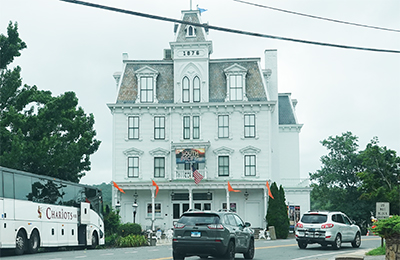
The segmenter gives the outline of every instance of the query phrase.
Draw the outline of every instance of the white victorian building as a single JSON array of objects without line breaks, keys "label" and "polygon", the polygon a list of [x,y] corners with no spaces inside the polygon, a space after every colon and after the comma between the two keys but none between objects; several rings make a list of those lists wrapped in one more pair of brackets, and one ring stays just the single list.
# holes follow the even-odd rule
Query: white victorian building
[{"label": "white victorian building", "polygon": [[[287,201],[292,205],[300,206],[301,213],[309,209],[310,204],[308,183],[300,179],[299,160],[299,135],[302,125],[298,123],[295,112],[296,102],[289,93],[278,93],[277,80],[277,50],[265,50],[265,69],[261,67],[260,58],[211,59],[212,42],[207,40],[207,32],[203,27],[184,24],[175,25],[175,41],[170,43],[170,49],[165,51],[163,60],[130,60],[125,53],[123,60],[123,71],[114,75],[117,81],[118,91],[116,103],[107,104],[113,116],[113,167],[112,178],[126,193],[124,194],[113,188],[113,206],[118,206],[123,222],[139,222],[143,228],[169,229],[187,209],[216,210],[229,207],[240,215],[254,227],[264,227],[269,198],[265,181],[274,182],[284,187]],[[194,23],[201,24],[200,11],[182,11],[182,20]],[[193,167],[204,177],[197,185],[194,181]],[[228,192],[228,180],[233,188],[242,192]],[[160,189],[156,197],[156,187],[151,184],[153,179]]]}]

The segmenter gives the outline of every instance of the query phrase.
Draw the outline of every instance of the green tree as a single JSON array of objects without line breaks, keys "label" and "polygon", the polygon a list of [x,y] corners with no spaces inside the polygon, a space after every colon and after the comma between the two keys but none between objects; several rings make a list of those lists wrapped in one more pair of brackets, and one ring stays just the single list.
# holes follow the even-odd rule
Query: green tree
[{"label": "green tree", "polygon": [[93,186],[102,190],[103,199],[103,203],[105,207],[106,206],[108,205],[110,208],[112,204],[112,185],[111,183],[107,183],[109,184],[102,182],[104,183],[102,183],[98,185],[93,185]]},{"label": "green tree", "polygon": [[286,202],[284,190],[282,186],[278,189],[277,185],[274,181],[270,188],[272,195],[275,199],[269,198],[266,220],[268,227],[273,226],[275,227],[276,236],[277,238],[286,239],[289,233],[289,220]]},{"label": "green tree", "polygon": [[358,176],[362,182],[359,190],[361,193],[361,199],[368,201],[374,205],[377,202],[389,202],[391,206],[390,209],[390,214],[400,214],[400,203],[399,199],[400,191],[399,183],[400,173],[400,157],[396,156],[396,151],[388,149],[387,147],[380,147],[378,138],[374,137],[369,144],[367,144],[366,149],[360,153],[360,156],[364,170],[358,173]]},{"label": "green tree", "polygon": [[8,26],[8,36],[0,35],[1,56],[0,97],[0,164],[3,166],[58,178],[75,182],[79,182],[80,178],[84,176],[86,171],[90,171],[90,155],[97,151],[101,142],[95,139],[96,132],[93,128],[94,118],[92,114],[86,115],[81,107],[77,107],[78,100],[74,92],[67,92],[57,97],[53,97],[50,91],[39,91],[36,86],[23,85],[20,75],[21,69],[17,67],[11,70],[7,66],[20,54],[20,50],[26,48],[26,44],[19,38],[17,24]]},{"label": "green tree", "polygon": [[18,57],[22,54],[19,52],[27,47],[25,43],[19,37],[18,29],[18,25],[16,22],[13,26],[11,20],[8,26],[7,31],[8,36],[2,35],[4,34],[0,35],[0,69],[5,69],[7,65],[11,63],[15,59],[13,58]]},{"label": "green tree", "polygon": [[360,199],[361,193],[358,189],[361,183],[361,181],[357,174],[363,170],[362,160],[359,155],[358,148],[358,137],[354,136],[351,132],[346,132],[340,136],[330,137],[320,143],[329,150],[328,154],[321,157],[322,168],[314,173],[310,173],[310,178],[313,182],[311,196],[311,209],[316,210],[336,210],[344,212],[352,219],[365,226],[370,217],[370,211],[374,209],[372,204],[366,201]]}]

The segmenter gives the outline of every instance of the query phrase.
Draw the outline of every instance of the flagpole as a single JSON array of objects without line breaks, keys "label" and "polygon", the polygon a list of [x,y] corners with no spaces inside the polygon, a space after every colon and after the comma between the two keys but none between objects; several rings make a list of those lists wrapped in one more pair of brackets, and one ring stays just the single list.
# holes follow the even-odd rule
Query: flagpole
[{"label": "flagpole", "polygon": [[192,0],[190,0],[190,10],[192,10]]}]

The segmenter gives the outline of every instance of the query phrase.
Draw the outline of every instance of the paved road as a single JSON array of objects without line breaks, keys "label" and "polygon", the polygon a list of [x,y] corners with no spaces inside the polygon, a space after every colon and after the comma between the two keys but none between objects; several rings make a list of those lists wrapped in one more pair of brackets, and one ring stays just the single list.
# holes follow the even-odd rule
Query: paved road
[{"label": "paved road", "polygon": [[[254,260],[263,260],[267,259],[280,260],[334,260],[337,255],[345,254],[364,255],[364,253],[380,245],[380,237],[363,237],[361,247],[356,249],[352,248],[350,244],[343,244],[342,250],[334,250],[330,248],[323,248],[318,245],[310,245],[304,250],[298,248],[295,239],[275,240],[257,240],[255,245],[256,249]],[[123,259],[146,260],[168,260],[172,259],[172,248],[170,243],[163,241],[152,247],[124,248],[96,250],[77,250],[50,252],[39,253],[34,255],[10,256],[1,255],[1,258],[5,260],[72,260],[79,259],[88,260],[104,260]],[[366,256],[364,260],[384,260],[384,256],[372,257]],[[236,260],[244,259],[242,254],[236,254]],[[199,260],[199,257],[189,257],[185,260]]]}]

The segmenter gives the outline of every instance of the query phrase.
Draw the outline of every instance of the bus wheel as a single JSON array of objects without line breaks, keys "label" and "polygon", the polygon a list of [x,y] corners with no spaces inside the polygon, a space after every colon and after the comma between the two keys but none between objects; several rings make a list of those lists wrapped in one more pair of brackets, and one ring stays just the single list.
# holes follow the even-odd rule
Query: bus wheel
[{"label": "bus wheel", "polygon": [[92,237],[92,244],[91,248],[94,249],[95,249],[98,244],[98,239],[97,232],[93,232]]},{"label": "bus wheel", "polygon": [[25,233],[21,230],[19,231],[18,232],[16,238],[16,243],[15,254],[18,255],[22,255],[26,250],[26,241],[27,241]]},{"label": "bus wheel", "polygon": [[37,253],[38,250],[40,245],[40,240],[39,235],[37,231],[38,230],[34,230],[31,235],[30,240],[29,238],[28,248],[28,252],[32,254],[35,253]]}]

